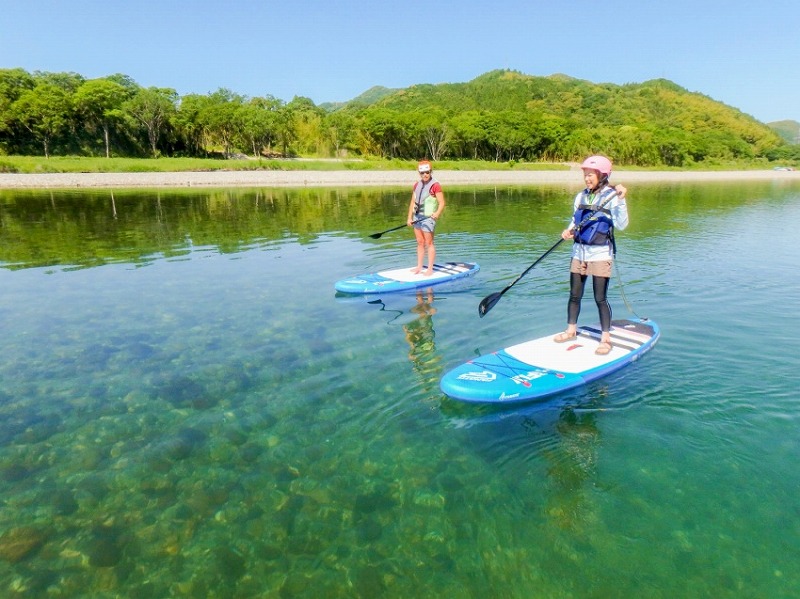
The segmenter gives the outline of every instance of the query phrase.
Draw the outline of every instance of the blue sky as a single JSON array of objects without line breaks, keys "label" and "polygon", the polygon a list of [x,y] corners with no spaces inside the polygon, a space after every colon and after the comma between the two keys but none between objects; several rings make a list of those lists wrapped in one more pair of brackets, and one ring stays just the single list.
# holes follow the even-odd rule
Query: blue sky
[{"label": "blue sky", "polygon": [[394,2],[288,0],[284,2],[221,0],[0,0],[0,68],[21,67],[28,71],[76,72],[90,79],[123,72],[142,86],[174,87],[180,94],[212,92],[222,87],[247,96],[272,95],[288,102],[295,96],[307,96],[317,103],[349,100],[373,86],[405,87],[418,83],[464,82],[490,70],[507,68],[538,76],[560,73],[594,82],[635,83],[662,77],[768,122],[787,119],[800,121],[800,14],[796,0],[726,0],[549,1],[529,0]]}]

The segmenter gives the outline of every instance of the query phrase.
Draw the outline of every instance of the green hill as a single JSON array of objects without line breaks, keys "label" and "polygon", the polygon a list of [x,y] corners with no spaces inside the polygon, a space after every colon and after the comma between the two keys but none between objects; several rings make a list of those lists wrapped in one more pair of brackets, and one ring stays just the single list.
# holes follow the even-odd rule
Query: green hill
[{"label": "green hill", "polygon": [[331,102],[320,104],[319,107],[329,112],[337,110],[346,106],[367,105],[373,104],[390,95],[398,91],[397,89],[388,88],[381,86],[374,86],[355,98],[346,102],[331,103]]},{"label": "green hill", "polygon": [[[635,164],[665,164],[679,166],[708,159],[752,159],[786,143],[773,129],[741,111],[664,79],[622,85],[591,82],[559,74],[546,77],[532,76],[509,70],[494,70],[465,83],[421,84],[372,96],[365,94],[343,106],[342,110],[362,114],[366,111],[383,115],[385,121],[392,114],[436,115],[441,122],[448,123],[453,131],[463,131],[465,119],[484,120],[483,129],[494,127],[486,119],[505,119],[526,135],[545,138],[530,154],[545,158],[556,157],[556,151],[547,149],[556,143],[548,137],[559,137],[558,155],[579,155],[604,148],[624,162]],[[515,156],[496,151],[497,158],[511,159]]]},{"label": "green hill", "polygon": [[792,144],[800,144],[800,123],[793,120],[785,120],[781,121],[777,121],[768,123],[768,126],[776,132],[783,139]]}]

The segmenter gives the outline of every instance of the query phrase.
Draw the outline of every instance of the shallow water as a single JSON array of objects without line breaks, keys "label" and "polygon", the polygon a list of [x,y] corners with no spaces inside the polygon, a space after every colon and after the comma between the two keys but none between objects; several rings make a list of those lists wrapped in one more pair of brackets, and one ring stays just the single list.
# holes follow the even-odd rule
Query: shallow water
[{"label": "shallow water", "polygon": [[[437,384],[442,372],[476,355],[560,329],[566,312],[567,244],[530,272],[481,320],[476,309],[482,297],[502,289],[558,239],[574,188],[447,188],[448,209],[436,232],[439,259],[479,261],[477,277],[422,293],[363,298],[336,297],[332,283],[349,275],[414,263],[414,247],[408,230],[369,240],[369,234],[403,223],[406,189],[57,192],[0,192],[0,595],[11,597],[791,597],[800,594],[795,555],[800,533],[797,343],[785,321],[800,309],[800,287],[789,266],[794,245],[786,225],[800,220],[800,187],[786,184],[642,185],[630,191],[631,227],[619,235],[619,269],[610,294],[616,317],[649,316],[662,327],[662,340],[643,360],[596,384],[541,403],[503,410],[460,404],[442,396]],[[596,319],[589,299],[581,323]]]}]

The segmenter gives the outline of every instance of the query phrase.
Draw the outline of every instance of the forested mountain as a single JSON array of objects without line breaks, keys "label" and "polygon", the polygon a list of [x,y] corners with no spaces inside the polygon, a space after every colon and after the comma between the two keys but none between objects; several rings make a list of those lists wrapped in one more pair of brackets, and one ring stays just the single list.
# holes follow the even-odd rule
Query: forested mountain
[{"label": "forested mountain", "polygon": [[[473,141],[473,157],[486,157],[487,131],[496,132],[493,146],[495,159],[522,159],[528,152],[545,159],[561,159],[566,156],[578,156],[603,148],[619,161],[632,164],[665,164],[678,166],[714,158],[751,158],[765,155],[783,144],[776,133],[764,124],[736,109],[662,79],[629,85],[598,84],[561,75],[535,77],[512,71],[492,71],[466,83],[429,85],[423,84],[396,91],[376,101],[366,110],[391,123],[393,115],[428,115],[423,119],[451,124],[451,141],[465,145]],[[526,144],[513,142],[517,136],[526,138]],[[365,113],[361,106],[355,106],[354,112]]]},{"label": "forested mountain", "polygon": [[502,161],[576,161],[591,153],[605,153],[621,164],[662,166],[800,159],[800,146],[788,144],[773,129],[738,110],[662,79],[635,84],[594,83],[561,75],[538,77],[507,70],[492,71],[465,83],[419,84],[401,90],[375,86],[347,103],[316,105],[309,98],[295,97],[289,103],[271,96],[250,98],[225,89],[203,95],[191,94],[180,97],[172,88],[143,88],[124,74],[88,80],[76,73],[29,73],[21,69],[0,69],[0,154],[57,154],[137,156],[181,155],[198,156],[360,156],[415,159],[472,159]]},{"label": "forested mountain", "polygon": [[388,88],[381,86],[374,86],[355,98],[346,102],[332,103],[326,103],[320,104],[320,107],[328,111],[336,110],[348,105],[352,107],[361,105],[366,106],[375,103],[388,96],[400,90]]},{"label": "forested mountain", "polygon": [[793,120],[785,120],[781,121],[777,121],[768,123],[768,126],[774,130],[783,139],[792,144],[800,144],[800,123]]}]

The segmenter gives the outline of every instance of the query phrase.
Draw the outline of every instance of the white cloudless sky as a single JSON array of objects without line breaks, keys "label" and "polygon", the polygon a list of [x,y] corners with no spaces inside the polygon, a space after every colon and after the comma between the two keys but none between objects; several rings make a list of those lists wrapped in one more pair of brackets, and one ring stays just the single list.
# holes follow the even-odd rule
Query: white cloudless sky
[{"label": "white cloudless sky", "polygon": [[0,68],[77,73],[89,79],[117,73],[128,75],[140,85],[174,88],[179,94],[208,93],[223,87],[248,97],[271,95],[286,101],[305,95],[317,104],[350,100],[375,85],[396,88],[422,83],[465,82],[493,69],[511,69],[539,77],[559,73],[594,82],[637,83],[661,77],[740,110],[764,122],[800,118],[800,4],[795,0],[671,0],[611,0],[607,2],[582,0],[409,1],[235,0],[0,0]]}]

